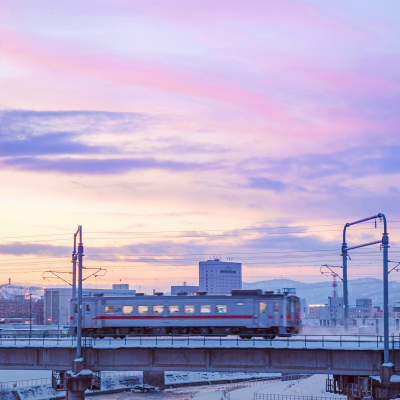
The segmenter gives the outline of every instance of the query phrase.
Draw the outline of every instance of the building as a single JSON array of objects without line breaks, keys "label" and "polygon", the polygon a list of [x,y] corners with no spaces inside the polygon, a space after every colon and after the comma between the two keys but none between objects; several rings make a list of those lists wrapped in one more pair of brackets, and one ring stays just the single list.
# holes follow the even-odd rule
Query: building
[{"label": "building", "polygon": [[209,294],[229,294],[232,289],[242,289],[242,280],[241,263],[227,262],[223,262],[216,258],[216,259],[199,262],[199,287],[201,292],[206,292]]},{"label": "building", "polygon": [[[72,287],[67,288],[45,288],[44,299],[44,323],[47,325],[69,325],[70,309],[69,305],[72,295]],[[130,290],[128,285],[115,284],[112,289],[91,289],[84,288],[82,292],[83,296],[103,293],[105,295],[109,296],[116,295],[114,296],[135,295],[136,290]]]},{"label": "building", "polygon": [[370,318],[374,316],[374,309],[372,305],[372,299],[370,298],[360,298],[356,299],[356,306],[350,307],[349,308],[349,318]]},{"label": "building", "polygon": [[319,319],[320,315],[320,314],[324,314],[325,310],[323,309],[328,306],[324,305],[325,304],[310,304],[308,307],[308,313],[307,318],[310,319]]},{"label": "building", "polygon": [[315,318],[319,319],[320,326],[335,326],[343,324],[344,312],[344,306],[343,297],[328,297],[328,304],[322,305],[309,305],[309,314],[308,318]]},{"label": "building", "polygon": [[182,286],[171,286],[171,295],[176,295],[179,293],[185,293],[188,295],[197,295],[199,291],[199,286],[187,286],[185,281]]}]

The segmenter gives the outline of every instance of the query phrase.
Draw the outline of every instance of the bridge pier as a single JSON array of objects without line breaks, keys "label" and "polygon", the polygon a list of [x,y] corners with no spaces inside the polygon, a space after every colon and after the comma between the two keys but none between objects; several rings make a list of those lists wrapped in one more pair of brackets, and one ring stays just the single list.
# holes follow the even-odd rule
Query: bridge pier
[{"label": "bridge pier", "polygon": [[66,387],[67,391],[66,398],[68,400],[84,400],[85,396],[85,391],[90,388],[93,375],[92,371],[88,369],[84,369],[84,362],[83,358],[78,358],[73,361],[73,366],[72,371],[66,371]]},{"label": "bridge pier", "polygon": [[379,376],[361,376],[339,375],[334,375],[333,380],[329,379],[327,380],[326,391],[332,393],[347,395],[348,400],[360,400],[364,399],[385,400],[396,399],[400,394],[400,376],[394,374],[394,365],[391,363],[381,364]]},{"label": "bridge pier", "polygon": [[164,371],[156,371],[152,370],[154,371],[143,371],[143,383],[149,385],[158,387],[162,389],[166,387],[165,384],[165,380]]}]

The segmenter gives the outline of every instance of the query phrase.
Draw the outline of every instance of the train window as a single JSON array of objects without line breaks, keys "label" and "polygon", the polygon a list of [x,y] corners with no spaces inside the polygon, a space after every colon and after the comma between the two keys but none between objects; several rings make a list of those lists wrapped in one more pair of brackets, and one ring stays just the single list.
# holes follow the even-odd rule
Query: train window
[{"label": "train window", "polygon": [[153,313],[162,313],[164,310],[164,306],[162,305],[154,305],[153,308]]},{"label": "train window", "polygon": [[143,313],[147,313],[148,311],[148,306],[144,305],[140,305],[142,306],[138,306],[138,312],[139,314]]},{"label": "train window", "polygon": [[175,313],[179,312],[179,306],[177,305],[169,305],[169,313]]},{"label": "train window", "polygon": [[227,311],[227,306],[225,305],[216,305],[216,312],[219,313],[226,313]]},{"label": "train window", "polygon": [[209,305],[201,305],[200,308],[200,313],[210,313],[211,311],[211,306]]},{"label": "train window", "polygon": [[244,306],[244,303],[240,302],[235,304],[238,306]]},{"label": "train window", "polygon": [[260,302],[260,313],[266,313],[266,303],[262,302]]},{"label": "train window", "polygon": [[187,313],[194,313],[195,311],[195,306],[193,305],[185,305],[184,308],[184,312]]},{"label": "train window", "polygon": [[279,310],[279,303],[280,302],[276,301],[274,303],[274,312],[278,312]]},{"label": "train window", "polygon": [[78,313],[78,305],[76,304],[74,304],[74,313]]},{"label": "train window", "polygon": [[113,314],[114,312],[114,306],[105,306],[105,314]]},{"label": "train window", "polygon": [[91,308],[90,304],[86,304],[86,312],[91,312]]},{"label": "train window", "polygon": [[125,314],[129,314],[133,312],[133,306],[123,306],[122,309],[122,313]]}]

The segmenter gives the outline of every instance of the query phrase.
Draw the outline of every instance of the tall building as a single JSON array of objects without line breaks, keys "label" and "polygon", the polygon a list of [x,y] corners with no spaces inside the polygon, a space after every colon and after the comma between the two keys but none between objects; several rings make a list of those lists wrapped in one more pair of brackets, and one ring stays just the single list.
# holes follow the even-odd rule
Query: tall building
[{"label": "tall building", "polygon": [[227,262],[223,262],[218,259],[210,260],[199,262],[199,286],[201,292],[206,292],[209,294],[229,294],[232,289],[242,289],[242,280],[241,263]]},{"label": "tall building", "polygon": [[[47,325],[68,325],[70,317],[70,309],[69,305],[72,294],[72,288],[46,288],[44,296],[44,323]],[[125,284],[122,285],[118,284],[114,285],[112,289],[89,289],[83,288],[83,296],[87,295],[100,294],[102,293],[107,296],[135,295],[136,290],[129,290],[129,285]]]}]

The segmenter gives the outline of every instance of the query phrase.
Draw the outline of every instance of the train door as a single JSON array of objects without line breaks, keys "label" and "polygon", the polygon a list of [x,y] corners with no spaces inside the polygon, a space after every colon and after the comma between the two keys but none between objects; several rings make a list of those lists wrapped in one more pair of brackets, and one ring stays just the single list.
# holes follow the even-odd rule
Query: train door
[{"label": "train door", "polygon": [[280,316],[283,311],[281,308],[280,300],[278,299],[274,299],[273,302],[273,326],[278,326],[281,324],[280,317]]},{"label": "train door", "polygon": [[265,301],[258,301],[258,326],[264,328],[265,326],[266,328],[268,323],[267,318],[267,302]]},{"label": "train door", "polygon": [[83,316],[83,327],[86,328],[92,328],[93,325],[94,305],[93,303],[85,302],[83,304],[83,308],[82,312]]}]

